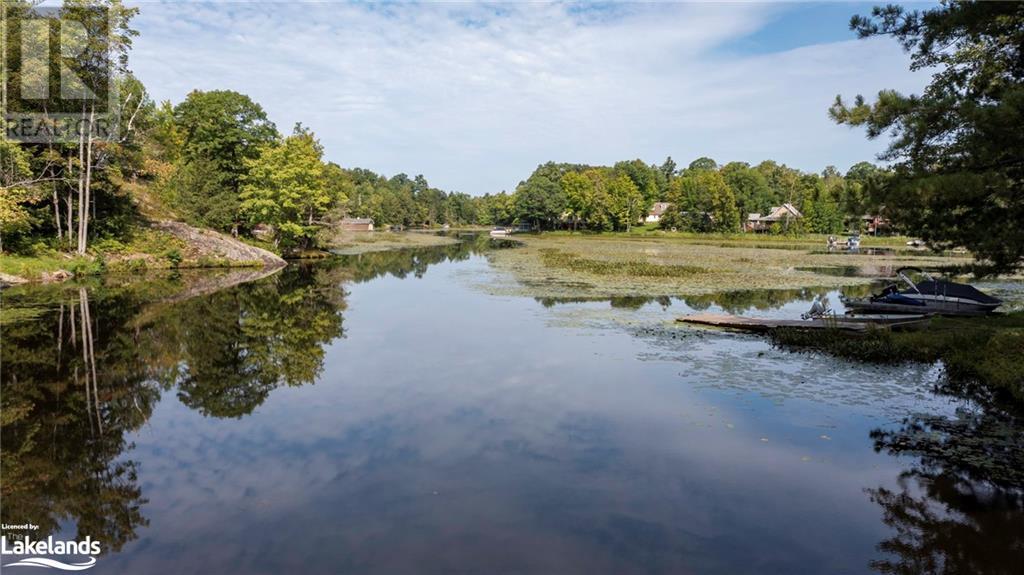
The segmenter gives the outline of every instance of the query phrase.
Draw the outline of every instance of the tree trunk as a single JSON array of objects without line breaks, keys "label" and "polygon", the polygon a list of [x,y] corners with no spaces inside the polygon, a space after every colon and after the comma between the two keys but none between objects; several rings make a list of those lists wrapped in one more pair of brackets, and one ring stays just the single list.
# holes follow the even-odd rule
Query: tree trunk
[{"label": "tree trunk", "polygon": [[87,205],[85,201],[85,187],[84,182],[85,174],[84,169],[85,153],[84,149],[85,139],[85,134],[81,126],[79,129],[79,151],[78,196],[78,218],[77,241],[77,253],[84,254],[85,250],[85,230],[84,226],[87,215]]},{"label": "tree trunk", "polygon": [[[88,238],[89,216],[88,212],[91,199],[91,176],[92,158],[93,136],[94,106],[90,111],[87,134],[86,160],[85,173],[85,198],[86,204],[84,229],[81,253],[84,254],[87,248]],[[94,211],[96,206],[93,206]]]},{"label": "tree trunk", "polygon": [[64,180],[67,187],[66,202],[67,216],[66,221],[67,239],[69,245],[71,240],[73,225],[73,199],[72,190],[69,179],[72,172],[72,159],[69,154],[68,161],[68,166],[65,179]]},{"label": "tree trunk", "polygon": [[55,180],[52,184],[52,188],[53,196],[52,196],[54,212],[56,230],[58,242],[59,244],[63,238],[61,222],[60,204],[57,191],[57,184]]}]

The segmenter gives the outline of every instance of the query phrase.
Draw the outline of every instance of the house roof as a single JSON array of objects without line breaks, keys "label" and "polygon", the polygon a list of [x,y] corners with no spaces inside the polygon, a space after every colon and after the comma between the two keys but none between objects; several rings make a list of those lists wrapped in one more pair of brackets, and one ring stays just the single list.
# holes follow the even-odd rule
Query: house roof
[{"label": "house roof", "polygon": [[657,202],[653,204],[653,205],[648,215],[657,216],[661,216],[672,204],[668,202]]},{"label": "house roof", "polygon": [[796,217],[803,217],[803,215],[796,207],[789,203],[784,203],[782,207],[791,214]]},{"label": "house roof", "polygon": [[373,218],[345,218],[341,220],[341,224],[351,224],[349,225],[356,224],[373,224]]},{"label": "house roof", "polygon": [[802,218],[803,216],[801,212],[795,208],[792,204],[785,203],[780,206],[773,206],[768,215],[762,217],[759,221],[778,221],[783,219],[798,218]]}]

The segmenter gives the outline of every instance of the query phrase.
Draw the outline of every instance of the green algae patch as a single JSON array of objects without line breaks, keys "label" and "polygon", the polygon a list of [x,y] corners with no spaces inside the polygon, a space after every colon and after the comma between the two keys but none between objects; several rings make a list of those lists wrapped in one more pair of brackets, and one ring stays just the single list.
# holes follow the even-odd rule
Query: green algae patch
[{"label": "green algae patch", "polygon": [[570,271],[601,275],[614,275],[648,277],[687,277],[696,273],[707,272],[705,268],[694,266],[672,265],[665,265],[641,261],[615,262],[583,258],[575,255],[548,248],[540,249],[541,259],[545,266],[565,269]]},{"label": "green algae patch", "polygon": [[702,295],[731,291],[773,289],[787,290],[813,288],[835,289],[868,285],[878,278],[892,277],[896,268],[907,265],[931,269],[971,262],[967,256],[951,256],[894,251],[890,253],[827,253],[810,244],[797,247],[779,242],[766,243],[709,241],[704,238],[546,233],[516,235],[523,245],[517,249],[495,250],[487,254],[495,273],[479,286],[491,294],[549,298],[578,297],[642,297]]},{"label": "green algae patch", "polygon": [[350,255],[399,249],[424,248],[453,245],[460,242],[456,237],[428,232],[404,232],[371,231],[367,232],[339,232],[329,241],[329,248],[331,252],[340,255]]}]

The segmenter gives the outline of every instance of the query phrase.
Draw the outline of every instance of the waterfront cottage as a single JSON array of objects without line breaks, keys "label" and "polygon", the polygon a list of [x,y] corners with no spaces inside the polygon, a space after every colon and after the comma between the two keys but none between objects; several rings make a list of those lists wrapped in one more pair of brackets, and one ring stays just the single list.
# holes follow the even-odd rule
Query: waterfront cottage
[{"label": "waterfront cottage", "polygon": [[345,218],[341,220],[340,225],[341,229],[345,231],[373,231],[374,227],[374,222],[372,218]]},{"label": "waterfront cottage", "polygon": [[663,215],[672,204],[667,202],[655,202],[653,205],[648,214],[644,220],[647,223],[658,223]]},{"label": "waterfront cottage", "polygon": [[891,227],[888,220],[878,215],[870,214],[865,214],[860,218],[862,223],[862,228],[868,235],[876,235],[889,232]]},{"label": "waterfront cottage", "polygon": [[779,223],[785,228],[792,221],[803,219],[803,214],[790,203],[785,203],[780,206],[773,206],[768,214],[764,216],[758,213],[750,213],[744,223],[744,231],[751,232],[761,232],[768,231],[772,224]]}]

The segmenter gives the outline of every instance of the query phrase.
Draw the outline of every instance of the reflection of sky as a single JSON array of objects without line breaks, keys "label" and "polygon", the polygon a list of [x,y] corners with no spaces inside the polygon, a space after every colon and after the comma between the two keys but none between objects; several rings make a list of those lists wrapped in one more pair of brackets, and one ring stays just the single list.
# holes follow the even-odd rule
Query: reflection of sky
[{"label": "reflection of sky", "polygon": [[679,311],[650,304],[638,311],[606,310],[609,304],[589,303],[544,308],[532,299],[489,296],[461,281],[487,266],[481,257],[431,267],[422,279],[388,277],[347,287],[346,336],[330,345],[322,378],[310,387],[277,389],[252,415],[238,420],[205,418],[166,395],[127,456],[139,460],[149,526],[119,555],[103,558],[95,573],[334,573],[351,572],[626,573],[637,572],[808,573],[863,572],[887,532],[862,489],[892,483],[901,462],[872,452],[868,431],[922,405],[932,373],[906,368],[876,369],[771,349],[763,340],[747,336],[691,333],[678,340],[634,336],[623,318],[657,325]]}]

